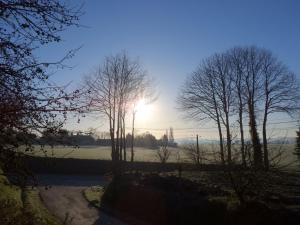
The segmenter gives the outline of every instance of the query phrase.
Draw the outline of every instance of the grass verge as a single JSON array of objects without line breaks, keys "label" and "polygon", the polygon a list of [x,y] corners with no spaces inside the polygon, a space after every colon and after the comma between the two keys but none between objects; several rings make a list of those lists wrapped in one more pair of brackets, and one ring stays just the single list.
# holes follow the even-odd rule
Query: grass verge
[{"label": "grass verge", "polygon": [[[3,175],[0,175],[0,224],[21,224],[21,223],[23,219],[23,214],[22,210],[23,208],[23,204],[21,194],[22,193],[20,188],[16,186],[10,184],[6,177]],[[2,170],[1,173],[2,174]]]},{"label": "grass verge", "polygon": [[2,175],[3,173],[0,168],[0,225],[5,225],[11,224],[18,225],[61,225],[62,223],[48,212],[48,211],[43,204],[40,198],[39,193],[37,189],[33,189],[27,188],[22,190],[20,187],[13,185],[7,180],[6,176]]},{"label": "grass verge", "polygon": [[34,224],[41,225],[61,225],[61,222],[49,212],[42,202],[39,195],[39,191],[35,188],[26,188],[23,192],[22,196],[23,196],[24,211],[26,214],[31,216],[31,220],[32,220]]},{"label": "grass verge", "polygon": [[104,188],[101,186],[91,186],[93,187],[89,187],[83,190],[83,195],[88,202],[92,205],[97,208],[100,208],[101,198],[104,192]]}]

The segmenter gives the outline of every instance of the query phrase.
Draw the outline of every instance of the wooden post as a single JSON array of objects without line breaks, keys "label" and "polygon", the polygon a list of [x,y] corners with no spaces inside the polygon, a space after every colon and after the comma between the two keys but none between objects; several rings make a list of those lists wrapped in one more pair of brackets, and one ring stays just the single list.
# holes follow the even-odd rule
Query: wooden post
[{"label": "wooden post", "polygon": [[196,136],[197,152],[197,163],[199,166],[200,162],[200,155],[199,146],[198,137],[198,133]]},{"label": "wooden post", "polygon": [[132,132],[131,147],[131,162],[135,161],[134,160],[134,148],[133,150],[134,146],[134,129],[135,115],[135,111],[133,111],[132,126]]}]

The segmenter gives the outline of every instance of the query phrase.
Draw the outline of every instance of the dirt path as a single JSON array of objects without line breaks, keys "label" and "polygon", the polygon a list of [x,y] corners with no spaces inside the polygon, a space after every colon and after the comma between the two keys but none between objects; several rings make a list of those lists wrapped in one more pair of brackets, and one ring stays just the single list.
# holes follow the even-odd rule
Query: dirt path
[{"label": "dirt path", "polygon": [[[93,181],[95,181],[94,177],[89,183],[89,178],[81,176],[63,176],[43,175],[41,180],[41,184],[39,188],[41,197],[49,211],[59,218],[60,218],[63,222],[68,214],[69,221],[71,220],[70,225],[125,225],[125,224],[107,215],[90,205],[82,195],[82,190],[88,186],[97,185]],[[103,184],[104,180],[98,180],[98,184]],[[45,188],[45,185],[51,185],[51,188]],[[80,186],[80,183],[84,184],[84,186]],[[90,183],[91,185],[86,185]],[[71,182],[74,181],[75,183]]]}]

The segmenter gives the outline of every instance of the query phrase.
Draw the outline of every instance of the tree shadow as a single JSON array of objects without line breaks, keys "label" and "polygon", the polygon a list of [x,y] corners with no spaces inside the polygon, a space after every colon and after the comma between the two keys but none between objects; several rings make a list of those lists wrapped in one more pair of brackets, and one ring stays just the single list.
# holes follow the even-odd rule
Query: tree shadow
[{"label": "tree shadow", "polygon": [[95,186],[100,185],[102,186],[108,183],[103,176],[95,175],[69,175],[49,174],[38,174],[37,177],[38,185],[41,186],[72,186],[76,187],[85,186]]}]

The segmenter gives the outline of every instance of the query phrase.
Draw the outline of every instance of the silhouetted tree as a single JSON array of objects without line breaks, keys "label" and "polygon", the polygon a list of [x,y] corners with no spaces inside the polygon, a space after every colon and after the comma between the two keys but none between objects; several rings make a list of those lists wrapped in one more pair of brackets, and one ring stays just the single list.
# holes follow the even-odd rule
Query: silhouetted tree
[{"label": "silhouetted tree", "polygon": [[109,128],[112,150],[112,158],[115,176],[120,173],[120,162],[122,158],[122,152],[125,146],[124,144],[125,134],[124,130],[125,128],[125,119],[126,113],[132,105],[132,103],[136,101],[147,88],[149,84],[147,78],[146,74],[142,69],[139,63],[130,59],[125,53],[124,53],[106,58],[102,66],[90,76],[85,77],[85,85],[86,91],[84,97],[85,102],[87,102],[89,106],[89,111],[98,112],[106,117],[109,123]]},{"label": "silhouetted tree", "polygon": [[[241,137],[241,143],[243,143],[242,114],[242,108],[247,102],[250,129],[250,133],[253,145],[255,163],[259,166],[261,166],[263,158],[264,169],[269,169],[268,145],[267,134],[267,123],[268,117],[271,113],[282,112],[291,113],[299,110],[299,85],[294,74],[268,50],[255,47],[245,47],[243,48],[235,48],[229,51],[228,53],[234,66],[236,91],[237,97]],[[257,114],[261,111],[263,112],[262,119],[263,152],[261,146],[257,129]]]},{"label": "silhouetted tree", "polygon": [[[246,167],[246,155],[243,122],[247,115],[253,154],[253,161],[256,167],[268,169],[269,165],[267,133],[267,124],[268,116],[272,113],[280,112],[293,113],[299,111],[299,100],[300,98],[299,83],[294,74],[288,70],[286,66],[273,56],[270,51],[252,46],[253,47],[237,47],[220,54],[215,54],[202,62],[196,70],[187,80],[182,89],[178,98],[179,108],[184,111],[188,118],[199,120],[213,120],[217,125],[220,142],[220,152],[222,164],[225,160],[223,142],[223,133],[224,127],[226,132],[226,139],[227,161],[230,163],[232,159],[231,155],[232,147],[232,125],[236,119],[239,124],[242,162]],[[257,118],[262,118],[262,125],[263,145],[261,144],[257,124]]]},{"label": "silhouetted tree", "polygon": [[166,134],[165,133],[161,139],[161,147],[156,151],[156,155],[158,159],[159,159],[162,164],[165,164],[169,158],[171,153],[168,147],[168,135]]},{"label": "silhouetted tree", "polygon": [[244,97],[245,83],[243,78],[244,76],[246,61],[245,56],[244,58],[242,49],[238,48],[234,48],[230,50],[229,49],[230,59],[231,72],[233,73],[233,81],[235,86],[234,91],[234,95],[233,99],[235,107],[235,110],[238,114],[238,118],[240,137],[240,149],[243,167],[244,166],[245,168],[246,164],[246,154],[244,132],[244,107],[246,106],[246,102]]},{"label": "silhouetted tree", "polygon": [[218,128],[221,163],[225,164],[225,160],[222,125],[224,125],[227,139],[227,160],[231,162],[231,143],[230,120],[230,116],[232,104],[233,88],[232,76],[229,70],[228,57],[224,54],[216,54],[211,57],[203,61],[196,70],[187,80],[182,88],[178,98],[179,108],[184,111],[188,118],[199,120],[204,120],[211,119],[216,123]]},{"label": "silhouetted tree", "polygon": [[201,165],[203,161],[204,159],[205,161],[205,154],[204,147],[201,147],[201,150],[198,145],[192,144],[187,145],[183,146],[186,152],[187,156],[191,161],[197,165]]},{"label": "silhouetted tree", "polygon": [[[59,34],[68,27],[73,25],[78,26],[78,21],[81,14],[80,7],[74,7],[61,1],[55,0],[43,0],[29,1],[5,0],[0,2],[0,102],[0,160],[4,162],[11,162],[6,166],[14,167],[13,159],[18,159],[21,154],[13,154],[14,150],[20,146],[26,146],[26,150],[32,150],[31,146],[32,140],[27,138],[22,140],[16,140],[16,133],[33,133],[37,134],[41,132],[46,128],[53,127],[54,132],[58,131],[66,117],[66,112],[72,108],[75,108],[71,100],[75,98],[78,92],[67,94],[63,87],[55,86],[49,79],[49,74],[47,71],[59,68],[64,67],[63,61],[73,56],[74,51],[70,51],[65,57],[57,62],[42,62],[35,55],[36,50],[49,43],[62,41]],[[5,157],[10,156],[10,161]]]},{"label": "silhouetted tree", "polygon": [[290,114],[299,110],[300,108],[299,102],[300,94],[299,83],[298,83],[294,73],[293,73],[280,61],[269,51],[265,50],[259,50],[263,53],[262,68],[262,72],[263,94],[264,102],[263,125],[262,133],[263,135],[263,145],[264,163],[265,169],[269,169],[269,155],[267,135],[267,121],[270,114],[278,112],[281,112]]},{"label": "silhouetted tree", "polygon": [[172,127],[170,127],[169,132],[169,139],[168,137],[170,145],[174,145],[174,131]]}]

